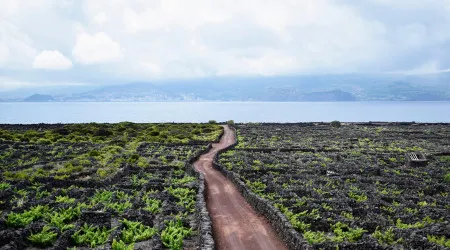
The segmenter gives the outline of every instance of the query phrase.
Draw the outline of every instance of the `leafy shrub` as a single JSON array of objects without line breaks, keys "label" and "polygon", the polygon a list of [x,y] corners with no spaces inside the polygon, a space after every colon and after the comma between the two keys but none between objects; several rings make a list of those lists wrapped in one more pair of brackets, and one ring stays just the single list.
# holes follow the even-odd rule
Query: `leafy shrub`
[{"label": "leafy shrub", "polygon": [[133,204],[129,201],[124,201],[126,202],[120,202],[108,203],[105,205],[106,207],[111,209],[120,214],[122,214],[126,209],[131,208]]},{"label": "leafy shrub", "polygon": [[144,201],[146,204],[146,206],[144,208],[145,211],[148,211],[154,214],[156,214],[160,212],[161,205],[161,201],[157,199],[151,199],[145,196]]},{"label": "leafy shrub", "polygon": [[100,168],[98,169],[97,169],[96,173],[100,178],[104,178],[108,176],[108,174],[107,170]]},{"label": "leafy shrub", "polygon": [[39,246],[43,247],[47,246],[51,246],[56,239],[56,238],[58,234],[54,232],[52,232],[50,227],[46,225],[46,226],[43,227],[42,231],[36,234],[31,234],[28,238],[33,244]]},{"label": "leafy shrub", "polygon": [[89,225],[85,223],[81,228],[72,235],[72,238],[76,244],[76,245],[80,246],[81,245],[85,245],[89,246],[93,248],[100,245],[104,245],[107,241],[110,235],[110,234],[114,229],[109,230],[105,227],[100,228],[95,226]]},{"label": "leafy shrub", "polygon": [[369,198],[364,194],[359,194],[353,191],[350,191],[348,194],[350,198],[354,199],[357,202],[363,202],[367,200]]},{"label": "leafy shrub", "polygon": [[182,185],[186,185],[184,184],[190,183],[196,180],[196,178],[191,176],[186,176],[180,179],[172,179],[171,181],[173,185],[178,185],[176,186]]},{"label": "leafy shrub", "polygon": [[95,194],[90,198],[91,202],[94,205],[103,202],[107,202],[111,201],[113,194],[113,192],[112,191],[104,190],[97,190]]},{"label": "leafy shrub", "polygon": [[81,212],[81,207],[83,206],[78,205],[75,207],[70,207],[66,209],[64,209],[60,208],[58,212],[48,213],[46,216],[46,221],[51,225],[55,227],[56,227],[62,231],[66,231],[67,230],[76,227],[72,224],[69,224],[69,222],[76,218],[80,216]]},{"label": "leafy shrub", "polygon": [[378,227],[377,227],[375,231],[372,235],[373,237],[377,239],[379,244],[384,245],[382,244],[393,245],[399,243],[403,242],[403,238],[397,239],[395,239],[395,235],[393,231],[393,228],[391,227],[384,232],[380,231]]},{"label": "leafy shrub", "polygon": [[70,204],[75,203],[75,198],[71,198],[67,196],[56,196],[55,199],[56,202],[59,203],[66,203]]},{"label": "leafy shrub", "polygon": [[350,228],[347,224],[340,222],[335,223],[337,224],[332,225],[332,228],[335,235],[331,240],[337,242],[341,242],[346,240],[350,242],[355,242],[360,239],[361,239],[362,235],[368,231],[361,228]]},{"label": "leafy shrub", "polygon": [[94,135],[97,136],[105,137],[113,135],[113,133],[112,132],[108,130],[103,128],[100,128],[96,131],[95,131]]},{"label": "leafy shrub", "polygon": [[133,250],[134,248],[134,243],[132,243],[128,245],[126,243],[121,240],[120,241],[116,241],[116,239],[113,239],[112,246],[112,250]]},{"label": "leafy shrub", "polygon": [[45,206],[39,205],[34,207],[33,207],[29,210],[22,213],[18,213],[12,212],[8,214],[6,222],[8,226],[17,228],[22,227],[24,227],[34,221],[43,217],[43,215],[49,212],[49,210],[48,206]]},{"label": "leafy shrub", "polygon": [[341,127],[341,123],[338,121],[336,120],[331,122],[331,126],[337,128]]},{"label": "leafy shrub", "polygon": [[218,123],[214,120],[209,120],[208,123],[211,124],[215,124]]},{"label": "leafy shrub", "polygon": [[91,151],[87,154],[92,157],[96,157],[100,156],[100,152],[96,151],[98,150],[95,150]]},{"label": "leafy shrub", "polygon": [[[295,229],[300,232],[304,232],[308,229],[309,229],[311,225],[306,223],[299,218],[306,216],[308,214],[308,210],[306,210],[300,213],[295,214],[290,210],[281,204],[277,203],[273,205],[276,207],[286,216],[293,227]],[[313,236],[315,235],[310,235]]]},{"label": "leafy shrub", "polygon": [[184,227],[181,220],[177,217],[176,221],[172,220],[168,223],[166,227],[161,233],[161,239],[164,245],[165,246],[173,250],[178,250],[182,249],[183,241],[184,238],[192,234],[192,230],[193,229]]},{"label": "leafy shrub", "polygon": [[41,138],[37,140],[37,143],[40,144],[44,144],[48,145],[52,143],[53,142],[48,139],[44,138]]},{"label": "leafy shrub", "polygon": [[179,200],[178,201],[177,204],[186,208],[188,211],[193,212],[195,208],[194,209],[195,203],[195,197],[196,193],[194,189],[184,188],[173,188],[172,186],[167,189],[169,193]]},{"label": "leafy shrub", "polygon": [[444,181],[448,183],[450,183],[450,173],[447,173],[444,177]]},{"label": "leafy shrub", "polygon": [[11,187],[11,185],[9,183],[5,182],[1,182],[0,185],[0,190],[5,190]]},{"label": "leafy shrub", "polygon": [[131,221],[125,219],[121,221],[125,227],[122,229],[121,234],[121,239],[126,243],[130,243],[137,242],[149,239],[154,235],[156,234],[156,230],[155,229],[148,226],[143,225],[141,222],[137,222]]},{"label": "leafy shrub", "polygon": [[320,232],[306,231],[303,235],[303,237],[309,242],[307,243],[313,244],[317,244],[322,243],[326,241],[327,241],[327,237],[326,237],[324,232]]},{"label": "leafy shrub", "polygon": [[403,223],[401,219],[399,217],[396,222],[396,227],[400,229],[419,229],[424,227],[426,223],[427,222],[420,222],[420,221],[413,224],[409,224]]},{"label": "leafy shrub", "polygon": [[449,247],[450,249],[450,239],[446,239],[446,237],[444,236],[439,237],[434,235],[427,235],[427,238],[429,241],[434,243],[445,247]]},{"label": "leafy shrub", "polygon": [[136,163],[139,159],[140,158],[139,155],[135,154],[133,154],[128,158],[127,162],[130,163]]},{"label": "leafy shrub", "polygon": [[149,162],[144,158],[142,157],[140,157],[137,162],[137,166],[142,168],[146,168],[150,166]]},{"label": "leafy shrub", "polygon": [[246,184],[251,190],[253,192],[257,194],[262,194],[265,190],[267,185],[259,181],[252,182],[248,180],[247,180]]}]

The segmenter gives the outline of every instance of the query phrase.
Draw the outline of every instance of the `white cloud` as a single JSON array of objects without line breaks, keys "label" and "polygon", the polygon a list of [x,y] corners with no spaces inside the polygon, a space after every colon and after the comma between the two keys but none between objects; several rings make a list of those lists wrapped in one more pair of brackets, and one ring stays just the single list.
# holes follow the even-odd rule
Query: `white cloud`
[{"label": "white cloud", "polygon": [[27,88],[51,87],[62,86],[87,86],[92,85],[92,83],[82,82],[59,81],[37,81],[19,80],[9,77],[0,76],[0,92],[6,92],[12,90]]},{"label": "white cloud", "polygon": [[32,39],[25,33],[21,32],[20,28],[10,22],[6,21],[0,21],[0,63],[3,63],[4,67],[9,68],[25,68],[31,66],[32,60],[36,54]]},{"label": "white cloud", "polygon": [[0,43],[0,66],[5,65],[8,60],[9,54],[9,50],[8,46],[5,45],[7,44]]},{"label": "white cloud", "polygon": [[390,72],[394,74],[413,75],[418,75],[435,74],[439,73],[450,72],[450,68],[448,69],[440,69],[438,61],[429,61],[417,67],[409,70],[398,71],[392,72]]},{"label": "white cloud", "polygon": [[45,50],[35,57],[33,64],[33,68],[41,69],[60,70],[66,70],[71,68],[72,66],[72,62],[58,51],[56,50],[48,51],[50,50]]},{"label": "white cloud", "polygon": [[110,36],[104,32],[100,32],[92,35],[80,30],[76,37],[76,42],[72,52],[73,55],[77,61],[83,64],[90,64],[105,63],[112,62],[120,60],[123,56],[123,52],[120,44],[112,40]]},{"label": "white cloud", "polygon": [[397,1],[379,0],[358,1],[354,0],[247,0],[212,1],[208,0],[68,0],[64,2],[56,0],[0,0],[0,38],[0,66],[11,70],[30,68],[38,52],[50,48],[66,53],[71,51],[74,64],[84,64],[71,69],[97,79],[110,75],[132,80],[145,80],[155,78],[174,78],[225,75],[267,75],[309,73],[371,72],[414,71],[431,61],[443,68],[450,68],[450,34],[447,30],[450,25],[450,0]]}]

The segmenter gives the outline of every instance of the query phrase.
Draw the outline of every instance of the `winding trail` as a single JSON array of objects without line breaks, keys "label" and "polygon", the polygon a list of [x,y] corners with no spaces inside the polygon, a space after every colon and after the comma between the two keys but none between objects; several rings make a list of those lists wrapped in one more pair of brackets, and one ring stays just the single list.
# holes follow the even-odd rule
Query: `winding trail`
[{"label": "winding trail", "polygon": [[208,153],[201,155],[197,161],[193,163],[196,170],[204,174],[205,178],[206,203],[212,221],[213,233],[214,238],[217,249],[252,249],[271,250],[276,249],[282,250],[287,249],[286,245],[277,237],[276,233],[264,217],[259,215],[246,201],[234,185],[224,176],[217,170],[213,168],[212,164],[214,157],[219,150],[227,147],[235,142],[235,134],[228,126],[224,126],[224,134],[219,143],[214,143],[211,150]]}]

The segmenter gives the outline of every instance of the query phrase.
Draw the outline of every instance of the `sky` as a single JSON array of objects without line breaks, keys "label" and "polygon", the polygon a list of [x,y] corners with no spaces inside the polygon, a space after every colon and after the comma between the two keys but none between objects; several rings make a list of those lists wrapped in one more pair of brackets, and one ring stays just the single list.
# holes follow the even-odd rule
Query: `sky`
[{"label": "sky", "polygon": [[371,73],[422,74],[432,74],[450,70],[450,0],[214,0],[0,0],[0,91],[36,86],[77,85],[134,81],[151,81],[157,79],[179,79],[197,77],[311,74]]}]

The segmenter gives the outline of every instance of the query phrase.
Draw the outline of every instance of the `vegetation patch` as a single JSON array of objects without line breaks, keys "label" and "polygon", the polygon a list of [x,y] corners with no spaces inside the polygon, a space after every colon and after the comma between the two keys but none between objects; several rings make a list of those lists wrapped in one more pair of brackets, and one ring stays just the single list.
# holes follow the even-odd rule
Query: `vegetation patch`
[{"label": "vegetation patch", "polygon": [[195,213],[195,206],[199,187],[197,178],[191,174],[192,170],[186,168],[190,159],[207,148],[208,144],[216,140],[224,129],[216,123],[200,124],[139,124],[124,122],[113,124],[48,124],[26,125],[0,125],[0,191],[3,198],[0,204],[1,217],[5,222],[0,248],[52,248],[73,249],[77,247],[88,248],[133,249],[136,243],[141,243],[151,249],[159,248],[163,245],[174,249],[197,248],[200,235],[193,233],[196,229],[185,225],[199,225],[199,220]]}]

